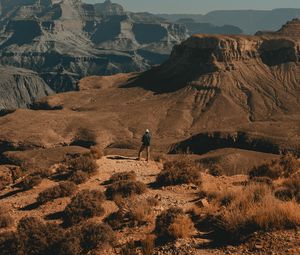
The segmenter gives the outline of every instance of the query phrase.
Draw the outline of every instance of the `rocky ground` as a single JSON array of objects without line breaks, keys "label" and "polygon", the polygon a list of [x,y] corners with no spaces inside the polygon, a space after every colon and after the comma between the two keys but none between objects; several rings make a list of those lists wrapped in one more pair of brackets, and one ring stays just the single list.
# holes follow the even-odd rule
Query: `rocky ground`
[{"label": "rocky ground", "polygon": [[[112,155],[108,155],[97,161],[99,168],[97,174],[92,177],[86,183],[79,185],[79,189],[97,189],[105,191],[105,187],[104,183],[110,178],[112,174],[127,171],[133,171],[137,174],[138,180],[147,184],[149,188],[146,193],[137,197],[138,201],[150,197],[155,198],[159,201],[157,206],[152,207],[154,216],[159,214],[164,210],[173,206],[177,206],[187,211],[195,207],[195,202],[199,202],[198,197],[199,187],[195,185],[181,185],[164,188],[155,188],[151,185],[162,168],[162,163],[154,161],[149,162],[143,161],[137,161],[135,157]],[[180,239],[173,243],[157,247],[153,253],[157,255],[190,254],[202,254],[206,255],[213,254],[217,255],[226,254],[268,254],[272,255],[291,254],[299,254],[300,250],[300,230],[272,232],[264,234],[260,233],[256,233],[245,243],[235,246],[215,247],[203,232],[195,232],[190,239]],[[48,180],[44,180],[40,185],[31,190],[22,192],[18,192],[13,188],[8,188],[0,192],[0,204],[8,207],[11,214],[17,223],[19,219],[25,216],[38,216],[50,221],[61,223],[60,219],[56,217],[65,207],[69,202],[71,198],[61,198],[35,208],[34,204],[38,193],[56,184],[52,181]],[[243,182],[247,180],[247,176],[243,175],[214,177],[203,172],[202,176],[203,182],[201,189],[214,189],[218,190],[227,189],[240,189]],[[142,239],[153,231],[154,222],[151,222],[144,226],[131,228],[127,227],[116,232],[119,245],[116,248],[107,250],[105,254],[119,254],[121,246],[131,241],[137,241]],[[100,221],[106,216],[117,210],[116,203],[107,200],[104,204],[106,214],[98,219]],[[104,254],[100,252],[96,254]]]}]

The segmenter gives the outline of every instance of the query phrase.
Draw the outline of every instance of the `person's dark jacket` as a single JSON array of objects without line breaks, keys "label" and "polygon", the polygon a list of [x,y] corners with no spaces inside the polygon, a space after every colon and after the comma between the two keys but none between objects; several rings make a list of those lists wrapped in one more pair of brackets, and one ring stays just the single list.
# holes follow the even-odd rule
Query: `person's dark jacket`
[{"label": "person's dark jacket", "polygon": [[150,146],[151,142],[151,135],[149,133],[145,133],[142,138],[142,144],[145,146]]}]

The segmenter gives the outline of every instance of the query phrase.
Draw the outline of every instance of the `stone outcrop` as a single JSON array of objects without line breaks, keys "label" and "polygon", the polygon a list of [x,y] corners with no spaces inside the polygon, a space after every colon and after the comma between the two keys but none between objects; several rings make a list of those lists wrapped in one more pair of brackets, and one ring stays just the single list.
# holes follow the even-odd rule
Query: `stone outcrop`
[{"label": "stone outcrop", "polygon": [[136,14],[126,12],[122,6],[106,1],[104,3],[92,5],[83,3],[79,0],[65,0],[59,1],[41,0],[4,0],[0,2],[2,13],[0,20],[0,64],[20,67],[32,70],[38,73],[55,92],[61,92],[77,89],[77,81],[81,78],[88,75],[107,75],[121,72],[142,71],[147,69],[166,60],[173,46],[186,38],[187,34],[184,26],[165,22],[151,14]]},{"label": "stone outcrop", "polygon": [[28,107],[37,98],[41,98],[50,95],[54,93],[44,81],[44,80],[39,77],[38,74],[32,71],[18,68],[10,67],[0,67],[0,111],[4,109],[8,109],[23,108]]}]

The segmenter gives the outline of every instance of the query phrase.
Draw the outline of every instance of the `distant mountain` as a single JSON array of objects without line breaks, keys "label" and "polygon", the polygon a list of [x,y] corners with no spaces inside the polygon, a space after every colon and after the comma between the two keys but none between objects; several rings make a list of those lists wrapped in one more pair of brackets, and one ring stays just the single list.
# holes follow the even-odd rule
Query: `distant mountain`
[{"label": "distant mountain", "polygon": [[268,11],[252,10],[226,10],[214,11],[210,12],[205,15],[197,14],[162,14],[157,16],[164,18],[170,22],[174,22],[180,19],[192,19],[200,23],[210,23],[217,26],[230,25],[236,26],[242,29],[245,34],[253,34],[260,30],[275,30],[280,29],[281,25],[294,18],[300,18],[300,9],[286,9],[276,9]]},{"label": "distant mountain", "polygon": [[123,72],[142,71],[161,63],[167,59],[174,45],[187,38],[187,31],[184,25],[169,23],[154,15],[147,13],[130,13],[125,11],[123,7],[108,0],[103,3],[93,5],[84,3],[79,0],[0,0],[0,65],[20,67],[35,71],[47,84],[54,92],[61,92],[77,89],[77,81],[82,77],[89,75],[96,75],[111,74]]},{"label": "distant mountain", "polygon": [[242,34],[243,32],[239,27],[230,25],[216,26],[210,23],[202,23],[196,22],[192,19],[191,19],[185,18],[187,19],[180,19],[175,22],[179,24],[183,24],[187,27],[189,35],[198,34]]}]

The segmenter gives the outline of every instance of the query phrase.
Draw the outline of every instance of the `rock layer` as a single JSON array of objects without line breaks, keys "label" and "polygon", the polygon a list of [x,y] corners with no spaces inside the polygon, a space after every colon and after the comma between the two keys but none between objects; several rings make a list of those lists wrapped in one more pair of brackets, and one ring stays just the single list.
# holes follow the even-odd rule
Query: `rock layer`
[{"label": "rock layer", "polygon": [[28,107],[37,98],[41,98],[50,95],[54,93],[44,81],[44,80],[39,77],[37,73],[27,70],[18,68],[10,67],[0,67],[0,110],[5,109],[11,109]]}]

